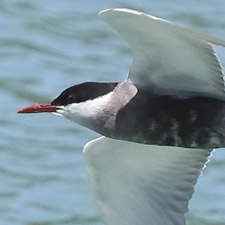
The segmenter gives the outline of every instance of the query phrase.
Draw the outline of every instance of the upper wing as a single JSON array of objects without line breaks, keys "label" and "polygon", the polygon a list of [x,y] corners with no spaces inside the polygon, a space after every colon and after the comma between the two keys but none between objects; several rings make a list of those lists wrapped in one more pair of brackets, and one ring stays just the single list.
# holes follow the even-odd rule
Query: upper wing
[{"label": "upper wing", "polygon": [[148,145],[116,140],[102,137],[88,143],[84,149],[84,154],[86,166],[92,187],[101,213],[103,218],[108,225],[147,225],[151,224],[164,225],[185,225],[185,214],[188,209],[188,203],[191,197],[198,178],[210,155],[210,151],[198,149],[189,149],[174,147]]},{"label": "upper wing", "polygon": [[136,11],[127,9],[117,9],[108,9],[100,12],[101,18],[107,22],[121,34],[129,44],[132,50],[134,59],[130,71],[129,78],[135,83],[160,92],[164,92],[170,94],[175,94],[183,92],[190,93],[197,95],[207,96],[225,99],[224,88],[224,83],[222,69],[211,45],[211,44],[225,46],[225,41],[220,40],[202,35],[187,28],[181,27],[162,19]]}]

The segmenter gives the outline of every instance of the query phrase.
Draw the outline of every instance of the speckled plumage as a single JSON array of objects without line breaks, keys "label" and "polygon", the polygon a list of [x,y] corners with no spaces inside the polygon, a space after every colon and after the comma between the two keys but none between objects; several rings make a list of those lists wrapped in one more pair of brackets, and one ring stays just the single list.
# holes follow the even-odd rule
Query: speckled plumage
[{"label": "speckled plumage", "polygon": [[176,96],[160,96],[139,92],[127,105],[118,112],[116,119],[115,138],[138,142],[148,144],[185,147],[190,148],[196,148],[209,149],[223,147],[225,146],[225,102],[217,99],[205,97],[194,97],[180,98]]}]

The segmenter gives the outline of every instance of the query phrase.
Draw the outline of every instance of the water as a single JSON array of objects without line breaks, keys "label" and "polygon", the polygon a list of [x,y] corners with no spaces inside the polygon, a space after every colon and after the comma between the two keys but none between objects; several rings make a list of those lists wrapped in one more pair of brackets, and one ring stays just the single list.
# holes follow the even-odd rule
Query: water
[{"label": "water", "polygon": [[[126,7],[144,11],[184,25],[193,27],[201,31],[221,38],[225,37],[225,16],[224,12],[225,4],[224,0],[208,1],[179,1],[127,0],[108,1],[98,0],[68,1],[52,0],[0,0],[0,101],[1,105],[0,120],[0,225],[49,225],[102,224],[101,220],[97,213],[85,170],[82,155],[82,148],[84,144],[99,135],[71,122],[58,117],[46,114],[36,115],[19,115],[15,113],[20,108],[36,102],[52,99],[68,86],[85,81],[113,81],[125,79],[131,60],[131,54],[125,42],[111,29],[98,18],[97,14],[100,10],[111,7]],[[225,151],[222,149],[214,153],[210,163],[198,183],[195,194],[191,202],[188,217],[190,225],[225,225]],[[225,54],[221,51],[222,58]]]}]

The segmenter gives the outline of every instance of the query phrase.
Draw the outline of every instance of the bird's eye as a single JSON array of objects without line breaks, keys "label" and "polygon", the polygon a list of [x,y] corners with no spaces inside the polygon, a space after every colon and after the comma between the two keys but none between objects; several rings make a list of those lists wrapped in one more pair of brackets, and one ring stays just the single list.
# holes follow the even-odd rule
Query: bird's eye
[{"label": "bird's eye", "polygon": [[76,98],[72,95],[69,95],[67,98],[67,102],[69,103],[73,103],[76,102]]}]

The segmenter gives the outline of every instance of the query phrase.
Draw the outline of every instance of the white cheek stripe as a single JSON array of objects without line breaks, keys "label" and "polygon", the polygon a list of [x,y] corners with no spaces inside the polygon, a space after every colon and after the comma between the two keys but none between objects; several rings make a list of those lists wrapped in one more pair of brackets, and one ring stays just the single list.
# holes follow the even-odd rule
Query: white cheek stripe
[{"label": "white cheek stripe", "polygon": [[64,109],[62,115],[68,118],[77,122],[79,122],[78,120],[82,118],[84,119],[91,118],[97,118],[97,116],[105,107],[111,99],[113,92],[111,92],[107,94],[94,99],[79,103],[74,103],[67,106],[65,106],[65,112]]}]

